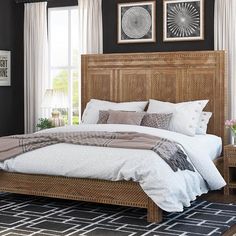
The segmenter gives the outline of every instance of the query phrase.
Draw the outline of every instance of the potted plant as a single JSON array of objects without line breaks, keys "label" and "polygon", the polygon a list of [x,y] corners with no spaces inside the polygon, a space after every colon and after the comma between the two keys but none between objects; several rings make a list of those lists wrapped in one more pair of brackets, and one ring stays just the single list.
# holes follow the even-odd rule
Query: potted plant
[{"label": "potted plant", "polygon": [[47,129],[52,128],[54,127],[51,121],[52,120],[50,120],[47,118],[41,118],[40,117],[39,122],[36,127],[40,129],[39,130]]}]

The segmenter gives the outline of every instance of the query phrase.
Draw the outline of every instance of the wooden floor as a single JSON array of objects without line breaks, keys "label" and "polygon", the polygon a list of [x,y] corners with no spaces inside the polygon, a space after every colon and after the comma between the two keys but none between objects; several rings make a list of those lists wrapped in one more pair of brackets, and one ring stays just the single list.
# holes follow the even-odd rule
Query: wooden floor
[{"label": "wooden floor", "polygon": [[235,203],[236,205],[236,193],[233,193],[229,195],[228,196],[223,194],[223,191],[212,191],[212,192],[202,195],[199,199],[205,200],[211,202],[229,203]]},{"label": "wooden floor", "polygon": [[[233,193],[227,196],[223,194],[223,191],[214,191],[207,194],[202,195],[199,199],[205,200],[211,202],[229,203],[235,203],[236,205],[236,193]],[[236,225],[233,225],[227,232],[222,235],[224,236],[236,236]]]}]

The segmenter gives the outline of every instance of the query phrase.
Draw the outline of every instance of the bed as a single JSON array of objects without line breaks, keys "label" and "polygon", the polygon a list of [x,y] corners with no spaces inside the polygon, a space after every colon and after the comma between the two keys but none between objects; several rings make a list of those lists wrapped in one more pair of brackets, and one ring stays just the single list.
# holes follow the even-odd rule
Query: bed
[{"label": "bed", "polygon": [[[222,138],[223,144],[227,143],[227,134],[224,128],[224,121],[227,116],[227,78],[225,70],[226,63],[225,58],[225,52],[221,51],[206,51],[202,52],[151,53],[123,54],[87,55],[82,56],[82,112],[90,99],[94,98],[118,102],[148,100],[149,98],[173,102],[178,102],[202,99],[210,99],[205,110],[213,112],[213,116],[208,127],[208,133],[216,135]],[[31,174],[23,174],[11,172],[0,171],[0,191],[41,196],[69,199],[93,202],[138,207],[147,209],[147,220],[150,222],[160,222],[162,219],[162,211],[154,202],[143,190],[138,183],[131,181],[107,181],[95,179],[89,179]],[[222,160],[220,157],[215,160],[217,167],[221,170]]]}]

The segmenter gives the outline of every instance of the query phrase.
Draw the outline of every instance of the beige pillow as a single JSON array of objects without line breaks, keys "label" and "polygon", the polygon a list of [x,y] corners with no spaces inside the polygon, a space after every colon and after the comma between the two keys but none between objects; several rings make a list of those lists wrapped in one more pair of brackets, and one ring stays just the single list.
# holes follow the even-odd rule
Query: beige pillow
[{"label": "beige pillow", "polygon": [[145,114],[146,113],[139,112],[115,111],[109,110],[109,117],[107,121],[107,124],[121,124],[136,125],[140,125],[143,118]]}]

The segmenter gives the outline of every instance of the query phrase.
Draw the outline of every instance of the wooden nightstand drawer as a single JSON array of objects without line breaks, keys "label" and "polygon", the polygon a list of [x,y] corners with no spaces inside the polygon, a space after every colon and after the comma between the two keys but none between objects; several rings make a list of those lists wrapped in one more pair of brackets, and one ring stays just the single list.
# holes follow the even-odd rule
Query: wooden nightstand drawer
[{"label": "wooden nightstand drawer", "polygon": [[236,147],[232,145],[228,145],[224,147],[224,156],[227,155],[229,157],[235,158],[236,160]]},{"label": "wooden nightstand drawer", "polygon": [[231,160],[229,160],[228,163],[228,167],[236,167],[236,162],[234,162]]},{"label": "wooden nightstand drawer", "polygon": [[229,186],[229,188],[236,188],[236,181],[234,182],[230,182],[232,183],[228,184]]},{"label": "wooden nightstand drawer", "polygon": [[227,184],[224,189],[224,193],[227,195],[229,194],[231,190],[236,189],[236,147],[232,145],[228,145],[224,147],[224,177]]}]

